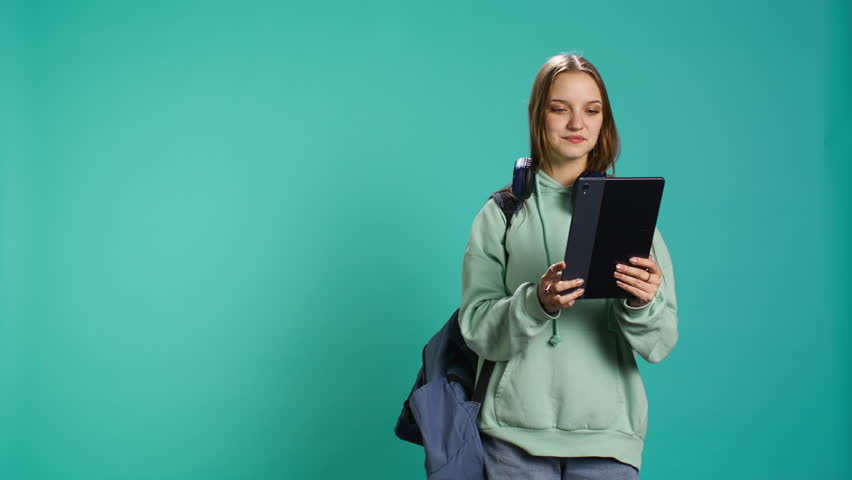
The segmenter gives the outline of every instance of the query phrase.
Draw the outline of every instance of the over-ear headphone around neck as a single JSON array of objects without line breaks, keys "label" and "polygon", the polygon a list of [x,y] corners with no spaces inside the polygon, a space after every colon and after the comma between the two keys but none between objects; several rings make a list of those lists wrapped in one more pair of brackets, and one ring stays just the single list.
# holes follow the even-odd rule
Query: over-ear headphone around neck
[{"label": "over-ear headphone around neck", "polygon": [[[533,193],[535,186],[535,176],[536,170],[530,157],[522,157],[516,160],[514,167],[512,186],[512,193],[520,200],[526,200]],[[603,173],[591,170],[587,170],[578,177],[574,185],[576,188],[578,182],[584,178],[606,177]]]}]

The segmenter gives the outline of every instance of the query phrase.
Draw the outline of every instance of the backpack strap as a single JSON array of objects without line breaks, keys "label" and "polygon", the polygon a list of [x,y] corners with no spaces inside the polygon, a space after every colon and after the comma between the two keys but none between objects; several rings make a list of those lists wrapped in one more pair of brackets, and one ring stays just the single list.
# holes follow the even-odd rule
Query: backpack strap
[{"label": "backpack strap", "polygon": [[[506,228],[503,241],[505,251],[505,245],[506,235],[513,216],[523,206],[523,201],[511,193],[511,186],[492,194],[492,197],[504,213],[506,220]],[[483,365],[476,383],[472,399],[473,401],[481,403],[483,400],[496,362],[489,360],[484,360]],[[508,263],[508,252],[505,252],[506,260]]]},{"label": "backpack strap", "polygon": [[474,402],[482,403],[496,362],[489,360],[484,360],[482,368],[478,379],[477,379],[472,399]]},{"label": "backpack strap", "polygon": [[511,223],[513,215],[519,211],[524,202],[509,191],[510,186],[496,192],[491,196],[502,210],[506,218],[506,231]]}]

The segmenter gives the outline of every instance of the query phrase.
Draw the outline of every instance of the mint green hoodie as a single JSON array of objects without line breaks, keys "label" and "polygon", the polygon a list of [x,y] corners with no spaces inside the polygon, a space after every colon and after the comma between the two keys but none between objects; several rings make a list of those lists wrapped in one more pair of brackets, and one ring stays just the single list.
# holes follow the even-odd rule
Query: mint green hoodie
[{"label": "mint green hoodie", "polygon": [[[516,214],[506,235],[507,265],[504,250],[505,217],[495,201],[490,199],[474,219],[463,262],[462,295],[459,322],[466,343],[482,358],[496,361],[478,421],[482,433],[516,444],[533,455],[565,457],[593,456],[612,457],[639,469],[647,426],[647,400],[633,351],[652,364],[662,361],[672,350],[678,338],[675,287],[671,258],[659,230],[654,233],[652,255],[663,271],[662,283],[653,301],[640,308],[629,307],[624,299],[582,299],[553,316],[544,311],[537,297],[537,282],[549,266],[562,261],[573,209],[572,187],[564,187],[542,171],[536,173],[537,190]],[[554,345],[549,342],[556,330],[562,341]]]}]

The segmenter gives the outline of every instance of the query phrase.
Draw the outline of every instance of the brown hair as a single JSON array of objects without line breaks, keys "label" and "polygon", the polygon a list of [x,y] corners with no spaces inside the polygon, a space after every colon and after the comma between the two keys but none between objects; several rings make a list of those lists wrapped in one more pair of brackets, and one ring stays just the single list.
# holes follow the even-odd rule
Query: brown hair
[{"label": "brown hair", "polygon": [[545,127],[545,116],[547,111],[551,86],[558,74],[568,72],[583,72],[591,76],[597,84],[602,96],[603,121],[597,142],[588,155],[587,169],[605,173],[611,166],[615,174],[615,163],[620,153],[620,141],[614,120],[606,88],[600,74],[594,65],[580,55],[571,52],[556,55],[548,59],[538,72],[532,87],[529,104],[530,155],[536,170],[549,165]]}]

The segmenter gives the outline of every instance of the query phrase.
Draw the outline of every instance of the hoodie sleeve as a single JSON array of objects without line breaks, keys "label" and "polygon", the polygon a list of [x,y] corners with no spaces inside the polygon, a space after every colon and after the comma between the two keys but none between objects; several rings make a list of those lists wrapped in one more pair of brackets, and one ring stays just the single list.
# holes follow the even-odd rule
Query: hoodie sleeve
[{"label": "hoodie sleeve", "polygon": [[462,302],[459,314],[459,323],[462,334],[469,347],[482,358],[495,361],[506,361],[527,346],[531,339],[544,330],[552,319],[558,318],[560,312],[552,316],[543,310],[537,295],[537,281],[523,283],[509,295],[504,285],[505,265],[504,235],[506,222],[504,214],[494,200],[489,200],[478,214],[473,223],[468,244],[464,254],[462,274]]},{"label": "hoodie sleeve", "polygon": [[640,307],[630,307],[624,298],[613,301],[612,312],[621,332],[632,348],[650,363],[658,363],[665,359],[673,349],[678,339],[678,323],[674,276],[671,257],[659,230],[655,230],[652,246],[652,254],[662,271],[661,284],[655,297],[647,305]]}]

